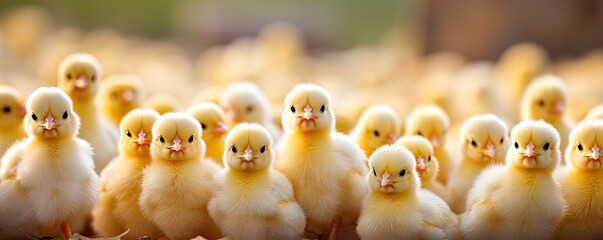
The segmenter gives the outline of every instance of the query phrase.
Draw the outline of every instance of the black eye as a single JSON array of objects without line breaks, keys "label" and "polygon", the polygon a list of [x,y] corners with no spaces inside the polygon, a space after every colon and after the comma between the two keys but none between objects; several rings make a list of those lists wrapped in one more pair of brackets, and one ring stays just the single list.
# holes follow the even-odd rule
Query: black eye
[{"label": "black eye", "polygon": [[374,176],[377,176],[375,169],[373,167],[373,172]]},{"label": "black eye", "polygon": [[65,111],[62,117],[63,119],[67,119],[69,115],[67,111]]},{"label": "black eye", "polygon": [[96,80],[96,76],[94,75],[91,76],[91,81],[95,81]]},{"label": "black eye", "polygon": [[291,112],[294,113],[295,113],[296,110],[294,106],[292,104],[290,107]]},{"label": "black eye", "polygon": [[254,109],[253,108],[252,106],[248,106],[246,110],[248,111],[246,112],[250,112]]},{"label": "black eye", "polygon": [[192,143],[194,139],[194,137],[195,136],[191,135],[188,140],[189,143]]},{"label": "black eye", "polygon": [[544,106],[544,102],[545,101],[541,100],[538,102],[539,106],[543,107]]},{"label": "black eye", "polygon": [[579,151],[583,151],[583,147],[579,142],[577,147]]},{"label": "black eye", "polygon": [[118,93],[114,92],[113,93],[112,91],[111,96],[113,99],[118,99],[119,95],[118,97]]},{"label": "black eye", "polygon": [[472,138],[471,143],[474,147],[477,147],[477,144]]},{"label": "black eye", "polygon": [[126,136],[130,138],[131,136],[132,138],[132,133],[131,135],[130,131],[126,131]]},{"label": "black eye", "polygon": [[159,139],[161,143],[165,143],[165,140],[161,135]]},{"label": "black eye", "polygon": [[504,139],[505,138],[501,138],[500,140],[500,144],[502,144]]},{"label": "black eye", "polygon": [[543,148],[545,151],[549,149],[550,145],[550,143],[549,142],[545,143],[545,145],[543,147]]},{"label": "black eye", "polygon": [[260,150],[261,153],[264,153],[266,149],[266,146],[265,145],[263,146],[262,147]]},{"label": "black eye", "polygon": [[233,145],[232,145],[231,149],[233,153],[236,153],[237,151],[236,147]]},{"label": "black eye", "polygon": [[404,176],[406,173],[406,169],[405,169],[400,172],[400,176]]},{"label": "black eye", "polygon": [[428,162],[431,161],[431,156],[428,156]]},{"label": "black eye", "polygon": [[380,135],[378,131],[374,131],[373,134],[378,137]]},{"label": "black eye", "polygon": [[12,112],[11,111],[11,108],[7,106],[3,108],[3,112],[8,113]]},{"label": "black eye", "polygon": [[416,133],[420,136],[424,136],[423,135],[421,131],[419,131]]},{"label": "black eye", "polygon": [[515,148],[518,148],[519,146],[517,142],[514,143]]},{"label": "black eye", "polygon": [[32,118],[34,121],[38,120],[37,116],[33,113],[32,114]]},{"label": "black eye", "polygon": [[201,125],[202,129],[206,129],[206,125],[203,123],[201,123]]},{"label": "black eye", "polygon": [[324,112],[326,108],[325,105],[322,105],[320,111],[323,112]]},{"label": "black eye", "polygon": [[67,79],[71,80],[72,78],[72,77],[71,73],[69,73],[66,75]]}]

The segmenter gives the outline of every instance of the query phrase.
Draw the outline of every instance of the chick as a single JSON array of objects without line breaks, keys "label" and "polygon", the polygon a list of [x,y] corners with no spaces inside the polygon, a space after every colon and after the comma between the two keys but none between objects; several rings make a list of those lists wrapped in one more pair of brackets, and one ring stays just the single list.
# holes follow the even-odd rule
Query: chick
[{"label": "chick", "polygon": [[371,170],[366,177],[369,187],[369,192],[364,200],[360,217],[358,221],[357,231],[361,239],[447,239],[459,237],[459,227],[457,217],[453,214],[444,201],[429,191],[420,188],[421,184],[417,173],[415,160],[411,152],[399,145],[382,146],[376,150],[369,160],[369,166]]},{"label": "chick", "polygon": [[603,121],[598,120],[596,121],[586,121],[577,126],[570,135],[570,143],[566,152],[567,167],[558,172],[556,176],[561,185],[561,191],[562,195],[566,201],[567,212],[561,224],[559,223],[555,236],[561,239],[600,239],[603,234],[603,214],[600,209],[603,209],[603,172],[601,166],[601,162],[603,159],[603,153],[600,146],[603,146]]},{"label": "chick", "polygon": [[592,108],[588,113],[585,118],[585,120],[603,120],[603,104],[602,104]]},{"label": "chick", "polygon": [[97,60],[91,55],[83,53],[77,53],[69,56],[60,63],[57,77],[59,88],[65,92],[73,101],[73,107],[75,111],[81,119],[81,126],[78,137],[88,141],[93,147],[95,167],[96,172],[100,173],[109,162],[118,155],[118,149],[119,133],[116,127],[104,118],[100,111],[97,99],[102,73],[101,67]]},{"label": "chick", "polygon": [[506,157],[506,166],[495,166],[485,169],[476,180],[467,199],[467,210],[461,218],[461,230],[465,239],[550,239],[556,226],[560,223],[563,213],[562,198],[557,184],[553,179],[552,174],[560,160],[560,153],[559,148],[560,140],[558,132],[550,125],[542,121],[523,121],[514,127],[511,133],[512,146]]},{"label": "chick", "polygon": [[173,96],[169,94],[163,94],[159,93],[161,94],[156,94],[146,99],[143,105],[144,108],[149,108],[154,110],[161,115],[172,112],[180,112],[183,108],[182,103],[178,99]]},{"label": "chick", "polygon": [[224,153],[224,161],[226,168],[215,175],[214,179],[217,186],[214,197],[208,204],[209,213],[216,222],[224,234],[230,239],[301,239],[306,222],[304,214],[301,208],[295,201],[293,187],[287,178],[281,173],[272,168],[274,157],[272,138],[265,128],[257,124],[242,123],[238,125],[228,134],[225,146],[229,147]]},{"label": "chick", "polygon": [[550,75],[546,75],[536,79],[527,87],[522,100],[521,110],[523,120],[543,120],[556,128],[560,135],[561,139],[560,148],[562,152],[566,149],[568,142],[568,137],[573,124],[566,116],[567,87],[562,80],[557,77]]},{"label": "chick", "polygon": [[127,114],[120,123],[120,156],[111,162],[103,171],[100,178],[100,199],[92,212],[93,219],[92,226],[100,236],[115,236],[129,229],[131,230],[124,238],[131,239],[137,239],[142,236],[151,236],[157,239],[163,235],[156,226],[144,217],[138,204],[138,199],[141,193],[142,171],[151,161],[149,147],[152,139],[151,130],[153,125],[160,116],[153,110],[136,109]]},{"label": "chick", "polygon": [[446,185],[450,174],[455,166],[454,159],[451,158],[449,152],[445,146],[446,135],[450,125],[449,119],[445,112],[440,107],[433,105],[423,105],[415,108],[409,115],[406,120],[405,128],[406,128],[405,136],[413,136],[415,135],[422,136],[429,140],[434,150],[434,154],[438,161],[440,169],[437,175],[437,180],[443,184]]},{"label": "chick", "polygon": [[450,198],[448,190],[439,182],[436,179],[439,169],[439,164],[437,159],[434,155],[433,148],[428,140],[420,136],[406,136],[399,139],[396,144],[404,147],[412,153],[416,161],[416,170],[421,182],[421,188],[429,190],[441,198],[448,203]]},{"label": "chick", "polygon": [[510,144],[507,134],[508,130],[504,122],[492,114],[485,114],[471,117],[462,125],[459,143],[459,148],[461,159],[454,172],[452,173],[448,183],[448,189],[450,189],[451,199],[451,208],[457,213],[461,213],[465,211],[466,203],[466,195],[472,186],[474,181],[485,168],[492,165],[499,165],[503,164]]},{"label": "chick", "polygon": [[23,119],[26,113],[25,108],[20,100],[20,95],[18,91],[7,86],[0,85],[0,110],[1,108],[0,117],[0,159],[6,150],[19,139],[27,136],[23,127]]},{"label": "chick", "polygon": [[141,107],[144,96],[142,81],[136,76],[129,74],[114,74],[103,79],[103,85],[101,88],[101,101],[103,113],[114,125],[119,126],[122,118],[130,111]]},{"label": "chick", "polygon": [[[3,157],[0,172],[0,228],[5,234],[16,237],[24,233],[33,233],[38,235],[59,237],[61,230],[66,240],[71,236],[70,224],[77,231],[82,231],[84,227],[83,221],[94,205],[98,197],[98,176],[95,172],[91,146],[85,141],[76,137],[79,126],[79,118],[73,110],[71,99],[57,88],[38,88],[27,100],[27,116],[23,122],[29,138],[12,146]],[[18,232],[20,227],[23,233]]]},{"label": "chick", "polygon": [[363,113],[355,127],[350,134],[350,138],[354,140],[366,154],[367,158],[378,148],[383,145],[395,143],[400,132],[400,120],[397,113],[391,108],[387,106],[372,106]]},{"label": "chick", "polygon": [[298,202],[305,213],[309,231],[319,234],[329,231],[329,239],[334,239],[338,228],[342,225],[350,224],[355,222],[359,214],[361,202],[367,191],[366,184],[361,177],[367,172],[365,156],[362,151],[353,141],[342,134],[335,132],[335,121],[329,94],[320,86],[312,84],[299,84],[287,96],[285,100],[286,109],[282,116],[282,124],[286,131],[278,150],[278,159],[275,164],[275,168],[287,176],[293,185]]},{"label": "chick", "polygon": [[258,123],[267,129],[273,137],[274,141],[278,143],[282,134],[281,130],[271,121],[270,104],[267,97],[258,86],[250,82],[233,83],[225,88],[220,96],[219,103],[226,113],[227,124],[231,127],[243,122]]},{"label": "chick", "polygon": [[152,129],[153,138],[150,148],[152,162],[143,171],[142,190],[139,200],[139,204],[144,216],[156,224],[165,236],[171,239],[189,239],[201,235],[207,238],[215,239],[220,237],[220,233],[209,215],[207,208],[208,201],[212,198],[214,185],[212,178],[221,168],[211,160],[202,160],[205,153],[205,145],[201,137],[201,128],[195,119],[183,113],[166,113],[154,125]]},{"label": "chick", "polygon": [[202,129],[202,138],[206,145],[206,157],[210,158],[220,165],[224,165],[222,159],[225,147],[224,142],[226,134],[229,130],[225,123],[224,111],[217,105],[213,103],[202,103],[190,107],[187,113],[198,121]]}]

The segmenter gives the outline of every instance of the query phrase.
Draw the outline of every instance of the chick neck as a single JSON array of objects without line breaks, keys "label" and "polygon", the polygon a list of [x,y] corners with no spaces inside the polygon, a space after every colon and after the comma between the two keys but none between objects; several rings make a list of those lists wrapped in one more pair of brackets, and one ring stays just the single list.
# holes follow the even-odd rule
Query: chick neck
[{"label": "chick neck", "polygon": [[548,167],[534,168],[527,168],[523,166],[520,166],[515,163],[511,163],[510,165],[510,169],[516,171],[518,171],[530,174],[546,174],[551,175],[555,168],[555,166]]},{"label": "chick neck", "polygon": [[392,201],[398,201],[403,199],[406,200],[411,200],[416,201],[418,200],[417,193],[418,189],[415,188],[417,187],[412,186],[407,189],[399,192],[385,192],[378,190],[373,190],[372,193],[378,196],[388,199]]},{"label": "chick neck", "polygon": [[98,106],[97,97],[91,97],[93,98],[82,99],[78,99],[73,102],[73,107],[75,112],[77,113],[81,120],[81,132],[87,132],[92,129],[96,129],[101,130],[99,129],[100,123],[100,112]]},{"label": "chick neck", "polygon": [[322,129],[310,131],[293,131],[291,132],[300,137],[306,141],[314,141],[317,139],[321,139],[330,134],[331,130],[327,128],[326,129]]},{"label": "chick neck", "polygon": [[268,175],[269,169],[270,168],[252,169],[242,169],[230,168],[229,166],[229,172],[243,178],[255,178],[253,177]]}]

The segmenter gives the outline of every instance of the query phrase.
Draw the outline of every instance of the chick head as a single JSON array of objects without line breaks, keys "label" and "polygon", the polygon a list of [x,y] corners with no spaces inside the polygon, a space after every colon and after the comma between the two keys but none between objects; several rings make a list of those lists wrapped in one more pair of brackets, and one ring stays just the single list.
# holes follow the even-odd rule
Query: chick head
[{"label": "chick head", "polygon": [[419,136],[406,136],[399,139],[396,143],[396,145],[400,145],[404,147],[412,153],[415,159],[416,163],[416,171],[421,179],[430,179],[435,178],[439,170],[439,164],[436,158],[435,159],[433,148],[428,140],[423,137]]},{"label": "chick head", "polygon": [[224,111],[216,104],[207,102],[207,103],[196,104],[188,109],[187,114],[191,116],[196,119],[199,123],[202,129],[202,135],[204,140],[211,138],[218,139],[224,136],[229,130],[225,122],[225,118]]},{"label": "chick head", "polygon": [[483,162],[503,162],[508,151],[510,144],[507,134],[508,130],[504,122],[497,117],[491,114],[486,114],[482,115],[477,115],[470,118],[461,126],[461,138],[459,142],[459,148],[464,157],[474,161]]},{"label": "chick head", "polygon": [[544,120],[548,122],[555,119],[559,119],[566,113],[567,91],[567,86],[557,77],[550,75],[546,75],[536,79],[529,85],[524,94],[522,102],[522,117],[526,120]]},{"label": "chick head", "polygon": [[233,84],[227,87],[222,93],[219,100],[220,105],[224,108],[229,126],[233,127],[238,124],[243,122],[256,123],[262,124],[270,118],[269,106],[270,106],[269,102],[267,98],[259,87],[253,83],[249,82],[242,82]]},{"label": "chick head", "polygon": [[58,87],[73,99],[78,99],[87,100],[95,97],[99,89],[100,81],[102,77],[102,69],[100,64],[94,56],[84,53],[77,53],[68,56],[61,62],[59,66],[57,80],[58,78]]},{"label": "chick head", "polygon": [[514,127],[511,133],[511,137],[512,145],[511,149],[507,155],[507,163],[516,165],[523,168],[534,169],[554,169],[560,161],[560,152],[559,148],[560,144],[560,136],[556,129],[549,124],[541,120],[539,121],[529,121],[523,121]]},{"label": "chick head", "polygon": [[566,151],[566,161],[574,167],[579,169],[592,170],[601,170],[601,162],[603,159],[603,151],[600,149],[603,148],[603,120],[595,120],[593,121],[584,121],[575,128],[570,135],[570,141]]},{"label": "chick head", "polygon": [[274,157],[274,153],[272,149],[272,143],[273,141],[268,131],[260,125],[253,123],[243,123],[236,126],[227,136],[225,142],[225,149],[223,157],[224,161],[224,164],[230,168],[240,170],[258,170],[268,168],[272,164]]},{"label": "chick head", "polygon": [[178,99],[172,95],[165,93],[160,93],[152,96],[147,99],[143,105],[145,108],[149,108],[154,110],[161,115],[168,113],[175,112],[179,112],[182,105]]},{"label": "chick head", "polygon": [[603,104],[602,104],[592,108],[588,113],[585,118],[585,120],[603,120]]},{"label": "chick head", "polygon": [[418,106],[408,117],[406,121],[406,135],[409,136],[417,135],[422,136],[429,140],[435,150],[436,150],[444,146],[445,135],[449,128],[450,124],[450,120],[444,111],[439,107],[435,105],[424,105],[422,106]]},{"label": "chick head", "polygon": [[159,159],[167,161],[175,162],[199,159],[205,155],[205,144],[201,137],[201,129],[197,121],[193,118],[183,113],[166,113],[156,121],[152,129],[153,140],[151,144],[151,155],[153,159]]},{"label": "chick head", "polygon": [[119,111],[124,115],[133,109],[135,109],[141,106],[144,95],[142,81],[137,77],[130,74],[114,74],[106,77],[103,81],[103,85],[101,88],[101,95],[103,107],[106,111]]},{"label": "chick head", "polygon": [[372,191],[377,191],[387,193],[400,193],[409,190],[415,190],[420,187],[420,182],[415,169],[416,165],[415,160],[411,152],[405,148],[399,145],[387,145],[381,147],[375,151],[369,160],[370,171],[367,178],[369,186]]},{"label": "chick head", "polygon": [[119,127],[121,136],[120,141],[120,147],[123,152],[136,155],[148,155],[150,152],[150,145],[153,139],[152,132],[153,124],[159,119],[160,115],[154,111],[149,109],[135,109],[128,113],[122,120]]},{"label": "chick head", "polygon": [[357,131],[362,135],[368,147],[375,149],[383,145],[395,143],[398,137],[400,125],[400,120],[396,112],[391,108],[387,106],[373,106],[365,111],[360,118]]},{"label": "chick head", "polygon": [[33,92],[28,99],[26,104],[27,112],[24,122],[26,132],[31,136],[38,138],[52,138],[71,137],[77,135],[80,124],[79,118],[73,110],[71,99],[63,92],[59,89],[54,87],[50,88],[42,87]]},{"label": "chick head", "polygon": [[310,132],[322,130],[326,130],[330,131],[334,129],[335,123],[334,114],[331,107],[331,101],[330,96],[324,88],[314,84],[300,84],[295,87],[287,96],[285,99],[285,106],[287,106],[282,116],[282,125],[286,130],[302,132]]},{"label": "chick head", "polygon": [[12,88],[5,86],[0,86],[0,129],[9,129],[17,127],[23,120],[27,112],[25,107],[20,99],[20,95],[18,91]]}]

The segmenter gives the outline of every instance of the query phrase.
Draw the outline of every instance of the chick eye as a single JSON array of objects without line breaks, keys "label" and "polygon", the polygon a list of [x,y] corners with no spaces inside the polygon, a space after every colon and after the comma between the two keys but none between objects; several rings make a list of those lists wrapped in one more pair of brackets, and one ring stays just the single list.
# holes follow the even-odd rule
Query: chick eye
[{"label": "chick eye", "polygon": [[419,131],[416,133],[420,136],[424,136],[423,135],[421,131]]},{"label": "chick eye", "polygon": [[260,150],[261,153],[264,153],[266,149],[266,146],[265,145],[263,146],[262,147]]},{"label": "chick eye", "polygon": [[246,110],[247,112],[251,112],[253,109],[253,107],[252,106],[248,106]]},{"label": "chick eye", "polygon": [[431,160],[431,156],[428,156],[428,162],[432,161]]},{"label": "chick eye", "polygon": [[405,169],[401,171],[399,175],[402,177],[403,176],[406,174],[406,169]]},{"label": "chick eye", "polygon": [[474,147],[477,147],[477,144],[472,138],[471,143]]},{"label": "chick eye", "polygon": [[127,130],[126,132],[126,136],[130,138],[131,136],[132,138],[132,136],[131,132]]},{"label": "chick eye", "polygon": [[583,151],[583,146],[579,143],[578,143],[577,147],[579,151]]},{"label": "chick eye", "polygon": [[69,115],[67,111],[65,111],[62,117],[63,119],[67,119]]},{"label": "chick eye", "polygon": [[32,118],[34,121],[38,120],[37,116],[33,113],[32,114]]},{"label": "chick eye", "polygon": [[290,107],[291,112],[294,113],[296,112],[296,110],[294,106],[292,104]]},{"label": "chick eye", "polygon": [[375,169],[373,167],[373,172],[374,176],[377,176]]},{"label": "chick eye", "polygon": [[504,138],[501,138],[500,140],[500,144],[502,144],[504,140]]},{"label": "chick eye", "polygon": [[192,143],[194,139],[194,137],[195,136],[191,135],[188,140],[189,143]]},{"label": "chick eye", "polygon": [[72,77],[71,73],[67,73],[67,76],[66,74],[67,79],[71,80],[72,78]]},{"label": "chick eye", "polygon": [[7,113],[11,112],[11,108],[7,106],[3,108],[3,112]]},{"label": "chick eye", "polygon": [[91,81],[95,81],[96,80],[96,76],[94,75],[91,76]]},{"label": "chick eye", "polygon": [[201,125],[202,129],[206,129],[206,125],[203,123],[201,123]]},{"label": "chick eye", "polygon": [[517,142],[514,143],[515,148],[519,148],[519,146]]},{"label": "chick eye", "polygon": [[373,134],[378,137],[379,135],[380,137],[380,133],[378,131],[374,131]]},{"label": "chick eye", "polygon": [[538,102],[539,106],[543,107],[544,106],[544,102],[545,101],[541,100]]},{"label": "chick eye", "polygon": [[159,139],[161,143],[165,143],[165,140],[161,135]]},{"label": "chick eye", "polygon": [[233,145],[232,144],[231,151],[234,153],[238,152],[237,151],[236,147]]},{"label": "chick eye", "polygon": [[324,112],[326,108],[325,105],[322,105],[320,111],[323,112]]},{"label": "chick eye", "polygon": [[550,143],[549,142],[545,143],[545,145],[543,147],[543,148],[545,151],[549,149],[550,145]]},{"label": "chick eye", "polygon": [[118,99],[119,95],[118,97],[118,93],[114,92],[113,93],[112,91],[111,96],[113,99]]}]

